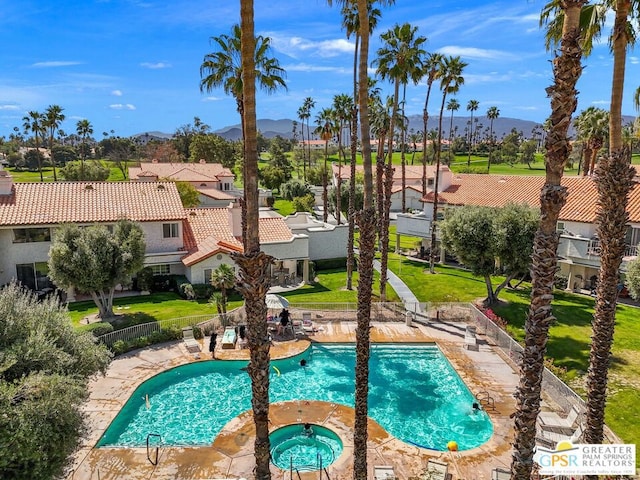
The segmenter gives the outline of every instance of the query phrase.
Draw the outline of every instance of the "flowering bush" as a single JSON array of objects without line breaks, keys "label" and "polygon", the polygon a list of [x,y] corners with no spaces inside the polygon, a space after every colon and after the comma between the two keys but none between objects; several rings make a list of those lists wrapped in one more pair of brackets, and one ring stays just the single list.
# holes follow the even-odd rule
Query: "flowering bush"
[{"label": "flowering bush", "polygon": [[507,323],[507,321],[501,317],[496,314],[492,309],[487,309],[482,313],[488,318],[492,321],[498,326],[503,329],[506,329]]}]

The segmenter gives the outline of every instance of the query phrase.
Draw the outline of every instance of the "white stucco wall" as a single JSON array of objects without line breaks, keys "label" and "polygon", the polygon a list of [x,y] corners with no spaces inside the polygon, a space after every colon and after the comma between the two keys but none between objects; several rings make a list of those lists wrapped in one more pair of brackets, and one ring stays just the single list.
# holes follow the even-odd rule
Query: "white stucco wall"
[{"label": "white stucco wall", "polygon": [[43,262],[47,262],[49,257],[50,242],[13,243],[13,229],[9,228],[0,230],[0,285],[7,283],[16,278],[16,265],[21,264]]},{"label": "white stucco wall", "polygon": [[287,242],[269,243],[261,243],[261,250],[278,260],[295,259],[306,259],[309,255],[309,237],[306,235],[294,234],[292,241]]},{"label": "white stucco wall", "polygon": [[[178,220],[170,220],[162,222],[151,222],[139,223],[145,235],[146,249],[146,253],[170,252],[174,252],[183,247],[183,228],[182,221]],[[178,223],[178,237],[172,238],[163,238],[163,223]]]},{"label": "white stucco wall", "polygon": [[191,283],[209,283],[210,279],[205,279],[204,271],[208,269],[215,270],[222,264],[227,264],[232,266],[237,272],[238,268],[229,255],[225,253],[218,253],[198,263],[186,268],[185,274]]}]

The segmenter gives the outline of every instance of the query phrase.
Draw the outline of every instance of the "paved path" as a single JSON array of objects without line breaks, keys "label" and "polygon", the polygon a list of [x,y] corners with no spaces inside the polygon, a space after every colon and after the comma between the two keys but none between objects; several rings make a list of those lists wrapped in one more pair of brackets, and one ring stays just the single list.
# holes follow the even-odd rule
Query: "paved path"
[{"label": "paved path", "polygon": [[[393,272],[389,269],[387,269],[387,273],[388,283],[398,295],[402,301],[406,309],[406,310],[415,312],[424,315],[423,309],[418,299],[405,283]],[[379,260],[374,260],[373,265],[374,269],[379,272],[381,271],[381,265]]]}]

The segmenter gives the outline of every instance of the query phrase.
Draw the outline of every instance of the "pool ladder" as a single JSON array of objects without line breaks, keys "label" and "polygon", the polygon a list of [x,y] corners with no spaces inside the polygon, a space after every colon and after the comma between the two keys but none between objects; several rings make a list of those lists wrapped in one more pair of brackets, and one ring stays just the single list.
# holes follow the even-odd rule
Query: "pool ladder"
[{"label": "pool ladder", "polygon": [[491,397],[488,391],[481,391],[477,396],[477,398],[480,403],[485,410],[491,410],[495,411],[496,407],[495,406],[495,401],[493,397]]},{"label": "pool ladder", "polygon": [[146,442],[147,458],[150,462],[151,464],[155,466],[158,464],[159,454],[159,445],[155,445],[155,457],[153,460],[151,457],[150,452],[153,447],[150,446],[150,439],[151,437],[155,437],[159,438],[161,443],[162,438],[160,434],[153,433],[149,433],[147,436]]},{"label": "pool ladder", "polygon": [[[327,469],[323,465],[322,457],[320,453],[316,453],[316,463],[315,467],[319,472],[319,480],[323,480],[323,472],[326,480],[330,480],[330,478]],[[293,455],[290,456],[290,480],[294,480],[293,474],[294,470],[299,480],[301,479],[300,472],[297,467],[295,469],[293,466]],[[325,443],[332,451],[333,453],[331,446]],[[309,465],[309,467],[314,467],[313,465]]]}]

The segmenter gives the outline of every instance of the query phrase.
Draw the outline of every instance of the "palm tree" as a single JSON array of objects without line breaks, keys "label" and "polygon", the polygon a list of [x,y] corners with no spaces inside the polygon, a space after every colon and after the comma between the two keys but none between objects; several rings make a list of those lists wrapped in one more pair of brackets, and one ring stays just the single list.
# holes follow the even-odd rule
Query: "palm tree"
[{"label": "palm tree", "polygon": [[431,53],[424,63],[424,71],[423,73],[427,75],[427,91],[423,113],[423,163],[422,186],[422,193],[423,197],[426,196],[427,183],[426,166],[427,137],[428,135],[428,103],[433,82],[439,77],[441,71],[440,68],[442,64],[443,54]]},{"label": "palm tree", "polygon": [[452,159],[453,139],[454,134],[453,127],[453,119],[455,111],[459,110],[460,104],[457,99],[452,98],[447,102],[446,109],[451,112],[450,120],[449,141],[449,151],[450,153],[449,158]]},{"label": "palm tree", "polygon": [[540,408],[541,388],[549,326],[554,320],[551,308],[557,263],[556,253],[559,240],[556,227],[560,211],[566,202],[567,190],[560,184],[571,147],[567,135],[572,116],[577,104],[577,93],[575,86],[582,72],[581,59],[582,52],[580,44],[581,31],[579,27],[580,11],[586,0],[565,0],[558,5],[564,15],[560,53],[553,61],[554,84],[546,89],[551,101],[550,129],[546,138],[546,179],[541,191],[540,201],[541,219],[534,240],[531,273],[532,279],[531,302],[526,319],[523,357],[520,364],[520,380],[516,395],[517,405],[515,416],[515,439],[513,445],[511,470],[513,479],[528,480],[531,476],[536,430],[536,421]]},{"label": "palm tree", "polygon": [[335,112],[329,108],[324,108],[319,113],[316,118],[317,127],[314,133],[318,134],[321,139],[325,142],[325,147],[324,164],[322,173],[323,199],[323,220],[326,224],[328,221],[328,181],[327,177],[328,171],[328,143],[333,136],[335,129],[333,123],[335,116]]},{"label": "palm tree", "polygon": [[487,111],[486,115],[490,122],[489,146],[488,167],[487,171],[490,172],[491,163],[492,157],[492,151],[494,143],[493,130],[493,121],[499,117],[499,109],[495,106],[491,106]]},{"label": "palm tree", "polygon": [[255,427],[254,457],[256,462],[255,471],[255,478],[259,480],[270,480],[269,396],[270,343],[268,337],[266,318],[267,314],[265,299],[270,280],[268,272],[273,259],[260,250],[258,218],[259,218],[258,195],[258,160],[255,93],[256,85],[256,40],[254,31],[253,0],[241,0],[241,35],[242,41],[240,45],[241,59],[241,94],[242,116],[244,139],[244,200],[246,204],[245,215],[246,232],[243,252],[234,255],[234,259],[240,268],[237,288],[245,299],[245,306],[247,321],[247,340],[250,352],[250,360],[247,370],[251,379],[252,391],[252,410]]},{"label": "palm tree", "polygon": [[311,168],[311,149],[310,142],[311,138],[309,120],[311,115],[311,111],[315,106],[315,102],[312,97],[306,97],[303,103],[302,107],[305,114],[306,121],[307,127],[307,157],[309,164],[309,168]]},{"label": "palm tree", "polygon": [[[380,38],[384,42],[382,47],[378,49],[376,58],[373,63],[377,68],[377,73],[383,79],[391,79],[394,84],[394,92],[388,137],[388,150],[387,173],[385,184],[384,209],[384,219],[380,230],[381,258],[380,297],[382,302],[386,300],[387,263],[388,259],[388,222],[390,205],[391,201],[390,196],[393,179],[394,128],[398,117],[399,91],[400,85],[406,86],[409,81],[418,82],[422,72],[422,59],[426,52],[422,48],[422,44],[426,42],[426,37],[416,36],[417,28],[407,23],[401,25],[396,24],[393,28],[382,34]],[[403,212],[406,208],[404,194],[405,172],[405,166],[403,162],[402,166],[403,192]]]},{"label": "palm tree", "polygon": [[479,106],[479,101],[475,100],[469,100],[466,107],[467,111],[470,111],[469,136],[468,157],[468,161],[467,166],[470,167],[471,156],[471,152],[474,145],[473,124],[473,118],[474,112],[478,110]]},{"label": "palm tree", "polygon": [[228,264],[222,264],[212,271],[210,280],[212,285],[216,288],[220,290],[221,296],[220,303],[222,311],[222,319],[225,325],[226,323],[226,314],[227,310],[226,308],[228,299],[227,290],[233,288],[236,280],[234,268]]},{"label": "palm tree", "polygon": [[305,127],[305,121],[310,117],[310,113],[305,111],[304,106],[298,107],[297,113],[298,117],[301,121],[302,145],[302,150],[303,172],[303,179],[306,183],[306,167],[307,163],[306,158],[305,130],[304,125]]},{"label": "palm tree", "polygon": [[337,130],[338,148],[338,176],[336,184],[336,201],[337,223],[339,226],[341,223],[341,185],[342,165],[346,160],[346,155],[343,148],[343,133],[345,128],[350,129],[350,122],[353,109],[353,98],[347,94],[334,95],[332,108],[335,112],[339,125]]},{"label": "palm tree", "polygon": [[[39,152],[39,137],[41,134],[44,138],[45,131],[44,122],[45,120],[44,115],[36,111],[29,111],[27,115],[23,119],[23,126],[26,135],[30,130],[34,136],[35,147]],[[41,182],[44,182],[43,177],[41,156],[38,154],[38,168]]]},{"label": "palm tree", "polygon": [[86,141],[88,137],[93,134],[93,128],[90,122],[86,119],[82,119],[77,122],[76,127],[77,134],[81,137],[82,143],[82,152],[81,177],[84,181],[84,167],[86,159]]},{"label": "palm tree", "polygon": [[587,381],[587,408],[585,437],[586,443],[602,443],[604,438],[604,423],[609,367],[611,360],[611,348],[613,340],[620,268],[625,249],[625,238],[628,220],[627,206],[635,172],[631,164],[631,151],[624,145],[622,137],[622,106],[627,48],[635,39],[635,22],[630,21],[630,13],[635,20],[640,12],[640,2],[636,0],[609,0],[606,4],[615,10],[615,18],[610,43],[613,54],[613,70],[609,122],[609,155],[602,159],[597,168],[595,181],[598,192],[597,211],[597,231],[601,242],[600,267],[596,292],[595,311],[592,323],[593,330]]},{"label": "palm tree", "polygon": [[63,109],[58,105],[51,105],[45,110],[43,126],[48,129],[49,137],[49,152],[54,174],[54,182],[57,181],[57,173],[55,161],[53,157],[53,145],[55,133],[65,118],[65,116],[62,112]]},{"label": "palm tree", "polygon": [[449,93],[454,94],[459,91],[460,86],[464,84],[464,79],[462,73],[467,64],[461,60],[459,56],[453,57],[443,57],[439,70],[440,87],[443,93],[439,117],[438,140],[438,144],[436,152],[436,168],[434,184],[434,198],[432,218],[431,222],[430,269],[430,273],[434,273],[436,250],[436,239],[438,195],[440,167],[442,144],[442,122],[445,105],[446,97]]},{"label": "palm tree", "polygon": [[578,134],[578,138],[584,142],[584,154],[585,160],[583,168],[583,176],[595,174],[595,165],[598,153],[603,146],[609,130],[609,112],[592,106],[587,108],[579,114],[574,122]]}]

